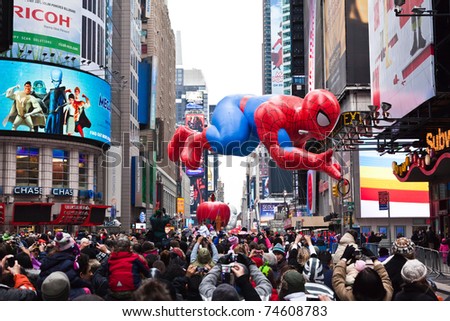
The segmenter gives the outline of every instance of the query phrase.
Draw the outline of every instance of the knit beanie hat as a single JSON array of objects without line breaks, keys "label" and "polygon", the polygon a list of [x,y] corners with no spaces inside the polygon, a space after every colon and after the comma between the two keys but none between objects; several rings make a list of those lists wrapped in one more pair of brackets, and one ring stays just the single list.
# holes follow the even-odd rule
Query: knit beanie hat
[{"label": "knit beanie hat", "polygon": [[294,270],[288,270],[288,271],[284,273],[281,279],[281,288],[286,291],[286,294],[289,294],[297,292],[304,292],[305,290],[305,282],[303,276],[298,271]]},{"label": "knit beanie hat", "polygon": [[323,267],[320,261],[317,257],[311,257],[306,263],[303,270],[303,275],[306,281],[309,282],[313,282],[322,283],[324,282]]},{"label": "knit beanie hat", "polygon": [[60,271],[56,271],[51,273],[50,275],[46,277],[41,286],[42,298],[45,301],[67,301],[69,298],[70,287],[70,283],[69,279],[65,273]]},{"label": "knit beanie hat", "polygon": [[392,246],[392,251],[394,254],[398,254],[402,255],[406,257],[411,257],[414,255],[415,251],[415,244],[409,239],[405,237],[401,237],[396,239]]},{"label": "knit beanie hat", "polygon": [[239,296],[237,290],[231,285],[227,283],[223,283],[219,285],[218,285],[214,291],[213,292],[211,300],[214,301],[239,301]]},{"label": "knit beanie hat", "polygon": [[56,248],[59,251],[64,251],[72,247],[75,243],[74,239],[72,238],[70,234],[61,232],[57,232],[54,239]]},{"label": "knit beanie hat", "polygon": [[402,277],[405,282],[407,283],[411,283],[419,281],[425,278],[427,274],[427,268],[423,263],[416,259],[411,259],[413,260],[408,260],[403,266],[401,272]]},{"label": "knit beanie hat", "polygon": [[278,252],[283,254],[283,255],[285,254],[285,250],[283,245],[279,243],[275,244],[275,245],[272,250],[273,253]]}]

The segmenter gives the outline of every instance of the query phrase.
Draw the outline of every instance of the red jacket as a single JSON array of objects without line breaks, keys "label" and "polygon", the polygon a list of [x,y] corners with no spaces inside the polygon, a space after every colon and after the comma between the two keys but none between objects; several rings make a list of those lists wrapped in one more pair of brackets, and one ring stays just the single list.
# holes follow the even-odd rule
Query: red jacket
[{"label": "red jacket", "polygon": [[112,252],[108,260],[109,268],[109,286],[112,292],[116,292],[135,291],[140,285],[143,277],[149,277],[149,268],[145,259],[135,253],[129,252]]}]

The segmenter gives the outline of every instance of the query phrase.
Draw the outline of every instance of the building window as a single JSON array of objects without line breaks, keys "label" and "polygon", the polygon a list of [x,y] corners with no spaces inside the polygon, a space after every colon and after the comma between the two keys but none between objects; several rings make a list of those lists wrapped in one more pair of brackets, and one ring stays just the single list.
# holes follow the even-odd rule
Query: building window
[{"label": "building window", "polygon": [[394,228],[395,236],[396,238],[401,237],[405,237],[406,235],[406,226],[395,226]]},{"label": "building window", "polygon": [[[371,227],[369,226],[361,226],[360,232],[362,232],[360,233],[366,236],[369,236],[371,231]],[[364,239],[361,241],[364,243],[367,241]]]},{"label": "building window", "polygon": [[16,186],[39,186],[39,148],[34,148],[18,146],[16,152]]},{"label": "building window", "polygon": [[80,153],[79,156],[78,170],[79,178],[79,189],[82,190],[87,190],[88,188],[88,154]]},{"label": "building window", "polygon": [[378,226],[378,233],[381,234],[383,239],[384,239],[388,238],[388,227],[386,226]]},{"label": "building window", "polygon": [[52,186],[55,188],[69,188],[69,152],[64,150],[53,150],[52,171]]}]

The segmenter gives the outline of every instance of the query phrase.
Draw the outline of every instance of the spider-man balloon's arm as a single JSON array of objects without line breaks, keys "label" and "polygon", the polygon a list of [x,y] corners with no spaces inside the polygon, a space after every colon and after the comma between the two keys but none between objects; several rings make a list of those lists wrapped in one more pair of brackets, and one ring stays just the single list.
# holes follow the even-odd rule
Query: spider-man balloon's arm
[{"label": "spider-man balloon's arm", "polygon": [[[311,169],[324,172],[336,179],[341,179],[340,165],[332,161],[333,152],[331,149],[321,154],[317,154],[309,152],[302,148],[294,147],[292,136],[294,131],[302,130],[292,127],[296,125],[294,119],[295,109],[288,106],[278,105],[279,102],[268,101],[260,106],[255,113],[255,122],[260,140],[266,147],[273,160],[276,162],[279,167],[292,170],[303,169]],[[301,141],[306,141],[309,137],[306,134]],[[303,144],[295,144],[298,146],[303,146]]]}]

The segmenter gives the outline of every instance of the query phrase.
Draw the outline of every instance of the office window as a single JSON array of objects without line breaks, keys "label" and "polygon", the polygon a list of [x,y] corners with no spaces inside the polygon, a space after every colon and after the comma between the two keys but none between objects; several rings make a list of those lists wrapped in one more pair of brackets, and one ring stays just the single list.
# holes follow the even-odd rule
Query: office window
[{"label": "office window", "polygon": [[52,172],[52,186],[55,188],[69,188],[69,152],[64,150],[53,150],[53,156],[52,165],[53,169]]},{"label": "office window", "polygon": [[388,227],[386,226],[378,226],[378,233],[382,234],[382,238],[384,239],[388,238]]},{"label": "office window", "polygon": [[396,238],[401,237],[405,237],[406,235],[406,226],[395,226],[394,229],[395,235],[394,235]]},{"label": "office window", "polygon": [[16,150],[16,186],[39,186],[39,149],[37,148],[18,146]]},{"label": "office window", "polygon": [[88,154],[80,153],[79,156],[78,170],[79,178],[79,188],[80,190],[84,190],[88,189]]}]

